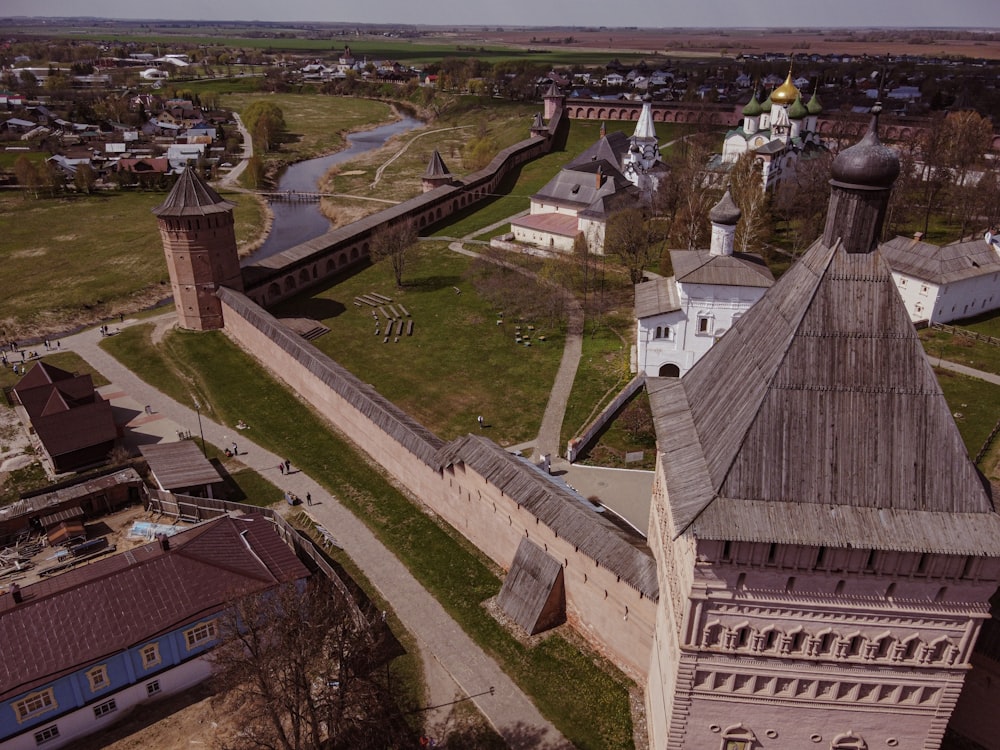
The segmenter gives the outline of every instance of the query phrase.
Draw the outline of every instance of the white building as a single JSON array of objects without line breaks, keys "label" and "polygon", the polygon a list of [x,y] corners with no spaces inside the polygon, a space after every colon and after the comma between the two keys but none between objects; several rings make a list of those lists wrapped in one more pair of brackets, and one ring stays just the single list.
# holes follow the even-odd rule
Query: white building
[{"label": "white building", "polygon": [[792,81],[790,71],[785,82],[773,91],[763,104],[759,103],[755,94],[744,108],[742,125],[726,134],[722,153],[715,168],[730,168],[744,153],[753,152],[762,164],[763,189],[767,190],[794,173],[795,163],[803,154],[822,148],[817,132],[817,123],[822,107],[815,92],[807,105],[802,103],[800,91]]},{"label": "white building", "polygon": [[651,103],[648,99],[644,104],[632,136],[619,132],[603,135],[600,140],[566,166],[536,194],[531,197],[529,215],[511,221],[515,241],[563,252],[572,252],[575,238],[581,233],[587,240],[590,252],[603,255],[604,231],[608,217],[616,210],[649,201],[666,169],[662,161],[653,122]]},{"label": "white building", "polygon": [[880,250],[891,268],[894,281],[913,322],[943,323],[969,317],[1000,308],[1000,238],[988,232],[984,238],[957,242],[939,247],[922,241],[917,237],[898,237],[880,245]]},{"label": "white building", "polygon": [[733,242],[740,211],[728,192],[711,211],[712,237],[710,250],[671,250],[674,276],[640,283],[635,288],[635,312],[637,320],[636,369],[651,377],[682,377],[742,315],[753,306],[774,283],[772,274],[759,256],[733,252]]}]

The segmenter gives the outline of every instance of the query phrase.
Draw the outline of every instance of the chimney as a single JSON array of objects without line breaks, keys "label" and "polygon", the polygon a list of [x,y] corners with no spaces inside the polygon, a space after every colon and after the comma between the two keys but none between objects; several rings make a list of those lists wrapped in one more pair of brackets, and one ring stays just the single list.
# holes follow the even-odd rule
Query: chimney
[{"label": "chimney", "polygon": [[602,170],[600,166],[599,167],[595,174],[595,179],[596,181],[595,186],[598,190],[601,188],[603,179]]},{"label": "chimney", "polygon": [[918,232],[914,232],[913,239],[919,242],[923,239],[924,235],[924,233],[920,231],[916,231]]},{"label": "chimney", "polygon": [[170,550],[170,543],[168,535],[161,533],[156,536],[162,551],[167,552]]},{"label": "chimney", "polygon": [[9,591],[12,597],[13,602],[16,604],[22,603],[23,599],[18,583],[12,582],[9,587]]}]

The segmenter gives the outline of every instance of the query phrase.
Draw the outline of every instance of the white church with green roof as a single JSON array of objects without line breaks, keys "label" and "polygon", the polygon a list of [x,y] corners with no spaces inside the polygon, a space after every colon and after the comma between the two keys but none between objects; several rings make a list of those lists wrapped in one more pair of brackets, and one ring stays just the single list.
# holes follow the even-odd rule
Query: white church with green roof
[{"label": "white church with green roof", "polygon": [[718,167],[728,170],[744,153],[753,152],[762,163],[762,187],[765,191],[773,188],[782,180],[794,174],[796,161],[806,154],[823,148],[817,132],[817,122],[822,106],[815,92],[807,104],[803,104],[800,90],[793,84],[790,70],[785,82],[777,88],[761,103],[755,93],[742,111],[743,119],[742,125],[728,132],[724,141],[722,154]]}]

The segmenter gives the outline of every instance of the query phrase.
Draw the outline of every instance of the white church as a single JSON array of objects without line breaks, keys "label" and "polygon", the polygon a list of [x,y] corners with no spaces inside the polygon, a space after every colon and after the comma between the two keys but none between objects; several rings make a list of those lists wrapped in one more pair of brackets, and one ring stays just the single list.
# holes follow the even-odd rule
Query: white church
[{"label": "white church", "polygon": [[726,134],[722,154],[714,166],[718,169],[728,169],[745,153],[752,152],[761,163],[763,190],[770,190],[780,181],[794,174],[796,160],[823,147],[817,133],[817,123],[822,107],[815,92],[807,104],[803,104],[800,91],[792,81],[790,70],[785,82],[773,91],[763,103],[759,102],[755,93],[744,108],[742,125]]},{"label": "white church", "polygon": [[641,203],[648,203],[659,182],[668,171],[662,161],[653,121],[651,103],[648,97],[643,106],[633,134],[629,136],[620,131],[602,135],[600,140],[567,165],[530,200],[530,213],[511,221],[514,241],[562,252],[572,252],[575,239],[580,233],[587,239],[590,253],[603,254],[605,228],[608,217],[617,210]]},{"label": "white church", "polygon": [[635,288],[635,313],[637,321],[636,369],[651,377],[682,377],[741,316],[753,306],[774,283],[773,275],[760,256],[734,252],[735,232],[741,213],[728,191],[710,213],[712,232],[710,250],[670,250],[674,276],[639,283]]}]

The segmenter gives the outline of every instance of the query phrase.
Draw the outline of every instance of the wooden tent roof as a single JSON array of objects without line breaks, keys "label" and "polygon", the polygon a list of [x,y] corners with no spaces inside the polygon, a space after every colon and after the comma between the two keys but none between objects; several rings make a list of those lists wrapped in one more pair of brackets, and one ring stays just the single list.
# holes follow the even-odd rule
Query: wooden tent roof
[{"label": "wooden tent roof", "polygon": [[730,255],[714,255],[706,250],[671,250],[670,255],[676,281],[683,283],[769,288],[774,282],[773,275],[761,257],[753,254],[737,253]]},{"label": "wooden tent roof", "polygon": [[200,216],[231,211],[236,205],[225,200],[209,186],[193,167],[188,166],[183,171],[169,194],[162,204],[153,210],[154,214],[161,217]]},{"label": "wooden tent roof", "polygon": [[879,252],[852,254],[819,242],[678,382],[647,379],[676,534],[689,530],[704,538],[972,554],[1000,555],[1000,523],[984,481],[970,460],[942,392],[895,288],[888,266]]},{"label": "wooden tent roof", "polygon": [[503,611],[531,636],[565,621],[565,599],[562,577],[562,565],[537,545],[525,538],[520,543],[499,595],[497,603]]}]

